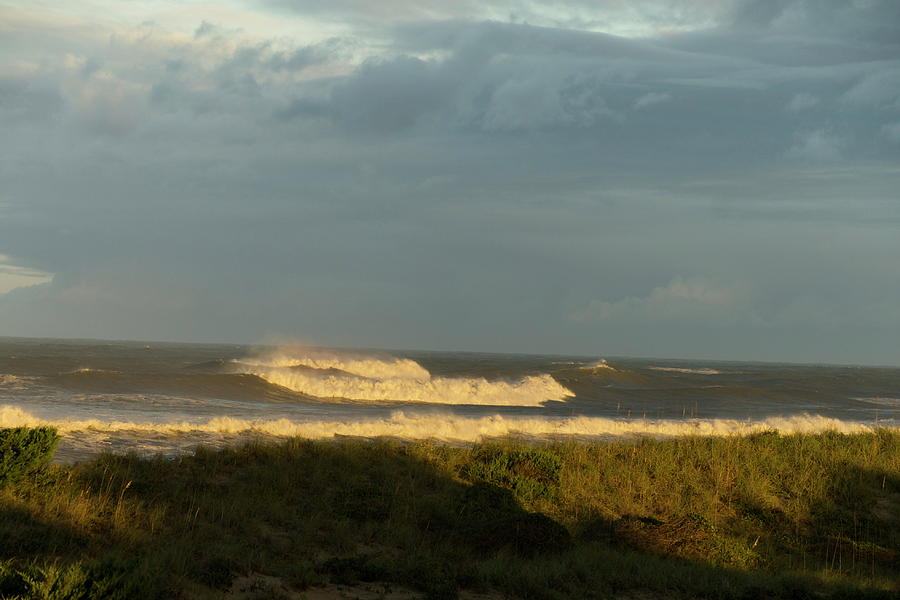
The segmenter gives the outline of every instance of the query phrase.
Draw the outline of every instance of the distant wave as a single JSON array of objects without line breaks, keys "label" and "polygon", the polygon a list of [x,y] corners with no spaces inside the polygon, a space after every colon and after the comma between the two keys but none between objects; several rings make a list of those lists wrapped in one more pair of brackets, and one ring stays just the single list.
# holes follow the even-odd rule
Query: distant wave
[{"label": "distant wave", "polygon": [[11,374],[0,374],[0,388],[4,388],[17,391],[27,389],[28,383],[38,378],[26,376],[19,376]]},{"label": "distant wave", "polygon": [[63,435],[76,435],[80,432],[110,433],[125,432],[170,435],[197,433],[221,434],[254,433],[277,436],[296,436],[319,439],[337,436],[392,437],[407,439],[435,439],[447,441],[477,442],[485,438],[512,435],[544,437],[560,436],[611,437],[645,435],[665,437],[694,435],[713,436],[741,435],[774,430],[783,434],[834,431],[842,433],[868,432],[874,429],[869,425],[813,415],[768,418],[756,421],[742,421],[722,419],[694,420],[618,420],[595,417],[545,418],[508,418],[496,415],[477,418],[448,415],[412,415],[398,410],[386,418],[360,420],[295,422],[286,419],[272,420],[247,420],[228,417],[219,417],[200,422],[142,423],[138,422],[89,420],[42,420],[16,407],[2,406],[0,410],[0,427],[33,426],[53,426]]},{"label": "distant wave", "polygon": [[900,398],[884,397],[854,397],[853,400],[886,407],[895,408],[900,408]]},{"label": "distant wave", "polygon": [[658,371],[687,374],[710,375],[715,375],[722,374],[722,372],[711,368],[701,368],[697,369],[669,367],[652,366],[647,369]]},{"label": "distant wave", "polygon": [[122,373],[120,371],[103,369],[87,368],[81,368],[70,371],[60,373],[61,376],[70,375],[108,374],[119,375]]},{"label": "distant wave", "polygon": [[306,395],[322,398],[338,398],[361,401],[382,401],[503,406],[538,406],[547,401],[561,401],[575,395],[548,374],[528,376],[516,381],[490,381],[481,377],[434,377],[422,366],[410,359],[361,357],[344,357],[337,355],[308,354],[290,355],[279,353],[267,358],[254,358],[235,361],[234,366],[243,373],[257,376],[266,381]]},{"label": "distant wave", "polygon": [[581,369],[588,370],[602,370],[614,372],[619,370],[608,363],[606,359],[600,359],[594,363],[583,366]]}]

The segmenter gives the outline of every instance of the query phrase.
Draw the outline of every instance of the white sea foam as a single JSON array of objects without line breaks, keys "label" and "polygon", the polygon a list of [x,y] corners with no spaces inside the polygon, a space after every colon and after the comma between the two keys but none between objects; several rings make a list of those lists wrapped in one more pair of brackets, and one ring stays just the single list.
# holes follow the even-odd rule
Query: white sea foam
[{"label": "white sea foam", "polygon": [[234,362],[240,366],[248,366],[258,369],[266,369],[300,367],[322,370],[335,369],[363,377],[378,379],[430,379],[430,373],[413,360],[400,358],[355,358],[320,352],[304,352],[298,355],[279,352],[265,357],[240,359]]},{"label": "white sea foam", "polygon": [[723,372],[714,369],[708,368],[693,369],[687,368],[666,367],[652,366],[648,369],[653,370],[667,372],[671,372],[687,374],[712,375],[717,375]]},{"label": "white sea foam", "polygon": [[618,370],[608,363],[606,359],[601,359],[596,362],[582,367],[582,369],[591,370],[606,370],[614,372]]},{"label": "white sea foam", "polygon": [[21,380],[19,376],[14,375],[10,374],[0,374],[0,385],[10,385],[10,386],[19,384]]},{"label": "white sea foam", "polygon": [[784,434],[835,431],[842,433],[868,432],[874,430],[870,425],[813,415],[773,417],[755,421],[743,421],[723,419],[665,420],[618,420],[595,417],[543,418],[512,418],[496,415],[481,417],[464,417],[452,415],[417,415],[395,410],[389,417],[359,420],[294,422],[286,419],[270,420],[250,420],[222,417],[196,422],[142,423],[138,422],[89,420],[46,420],[37,418],[17,407],[3,406],[0,410],[0,427],[33,426],[52,426],[65,436],[78,436],[87,433],[114,433],[121,432],[144,433],[155,436],[198,433],[221,434],[256,433],[275,436],[296,436],[317,439],[345,436],[379,437],[386,436],[408,439],[434,439],[448,441],[476,442],[486,438],[510,435],[542,437],[558,436],[615,437],[646,435],[663,437],[692,435],[715,436],[741,435],[773,430]]},{"label": "white sea foam", "polygon": [[340,398],[369,401],[387,401],[505,406],[538,406],[547,401],[560,401],[572,396],[571,392],[548,375],[530,376],[516,382],[490,381],[483,378],[450,378],[440,377],[424,379],[398,378],[378,379],[354,376],[309,374],[286,368],[268,368],[264,369],[251,369],[245,372],[259,376],[269,382],[309,395],[322,398]]},{"label": "white sea foam", "polygon": [[120,374],[120,371],[100,369],[89,368],[81,368],[66,372],[62,373],[62,375],[72,375],[95,374]]},{"label": "white sea foam", "polygon": [[[547,374],[527,377],[517,381],[491,381],[478,377],[434,377],[422,366],[410,359],[353,357],[349,358],[338,355],[305,354],[296,352],[292,354],[280,353],[260,359],[242,359],[234,363],[241,372],[255,375],[271,383],[311,396],[322,398],[340,398],[365,401],[385,401],[503,406],[538,406],[547,401],[561,401],[575,395]],[[303,371],[295,367],[306,367]]]},{"label": "white sea foam", "polygon": [[6,389],[12,391],[20,391],[28,389],[30,383],[38,379],[37,377],[23,376],[19,376],[11,374],[0,374],[0,389]]}]

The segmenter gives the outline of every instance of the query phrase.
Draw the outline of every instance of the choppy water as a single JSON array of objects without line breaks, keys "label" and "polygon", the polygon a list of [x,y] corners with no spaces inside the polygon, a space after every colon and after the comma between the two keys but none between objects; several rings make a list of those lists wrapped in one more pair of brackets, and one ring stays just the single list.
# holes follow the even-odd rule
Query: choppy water
[{"label": "choppy water", "polygon": [[694,361],[441,352],[397,352],[332,350],[316,348],[48,340],[0,338],[0,427],[47,424],[57,427],[64,438],[57,456],[62,460],[76,460],[105,449],[171,453],[203,444],[220,445],[252,437],[390,436],[465,441],[512,434],[536,437],[575,436],[588,438],[634,435],[731,434],[766,429],[783,431],[864,430],[878,426],[897,427],[900,414],[900,368],[887,368]]}]

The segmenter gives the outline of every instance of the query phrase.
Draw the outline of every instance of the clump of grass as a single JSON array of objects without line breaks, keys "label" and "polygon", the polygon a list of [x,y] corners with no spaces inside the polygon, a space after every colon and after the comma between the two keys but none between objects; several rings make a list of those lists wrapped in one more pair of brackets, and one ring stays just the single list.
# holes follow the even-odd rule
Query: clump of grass
[{"label": "clump of grass", "polygon": [[558,488],[562,460],[558,454],[539,447],[506,448],[497,444],[484,444],[476,447],[469,460],[460,470],[462,476],[473,482],[485,482],[512,490],[520,502],[530,503],[539,498],[551,498],[554,490]]},{"label": "clump of grass", "polygon": [[78,598],[78,580],[108,597],[151,598],[202,598],[219,596],[241,578],[253,577],[298,591],[327,583],[384,582],[414,587],[430,598],[454,598],[461,588],[526,598],[610,597],[637,588],[674,598],[888,597],[900,591],[900,435],[895,429],[866,434],[763,435],[723,438],[640,439],[620,442],[528,444],[514,438],[460,448],[428,442],[403,443],[389,440],[289,441],[282,443],[254,443],[222,450],[201,450],[172,459],[107,454],[80,465],[47,467],[0,489],[0,596],[22,594],[23,586],[60,585],[58,598]]},{"label": "clump of grass", "polygon": [[0,429],[0,488],[16,480],[50,461],[56,449],[59,439],[55,429],[46,427],[36,428],[19,427],[13,428]]}]

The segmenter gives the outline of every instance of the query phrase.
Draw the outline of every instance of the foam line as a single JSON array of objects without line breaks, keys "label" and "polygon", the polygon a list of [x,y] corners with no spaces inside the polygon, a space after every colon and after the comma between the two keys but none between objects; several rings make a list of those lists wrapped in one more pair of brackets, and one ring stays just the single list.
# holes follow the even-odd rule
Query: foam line
[{"label": "foam line", "polygon": [[713,375],[723,374],[722,372],[714,369],[708,368],[693,369],[687,368],[666,367],[652,366],[647,368],[651,370],[666,372],[670,372],[686,374]]},{"label": "foam line", "polygon": [[397,410],[386,418],[361,420],[294,422],[286,419],[272,420],[247,420],[228,417],[219,417],[201,422],[142,423],[136,422],[89,420],[41,420],[16,407],[3,405],[0,409],[0,427],[33,426],[52,426],[64,435],[95,432],[102,433],[126,432],[176,436],[190,433],[231,434],[252,432],[275,436],[297,436],[315,439],[330,438],[334,436],[395,437],[406,439],[435,439],[447,441],[475,442],[486,438],[510,435],[611,437],[646,435],[661,437],[696,435],[711,436],[742,435],[772,430],[785,434],[836,431],[842,433],[871,432],[873,427],[864,423],[850,422],[814,415],[772,417],[756,421],[716,419],[678,421],[666,420],[618,420],[594,417],[548,418],[509,418],[496,415],[477,418],[448,415],[413,415]]}]

